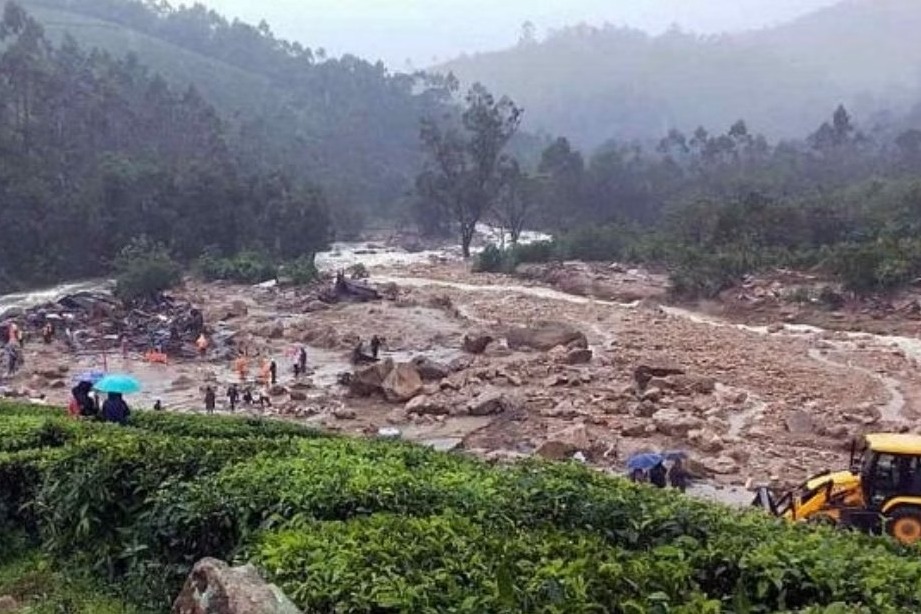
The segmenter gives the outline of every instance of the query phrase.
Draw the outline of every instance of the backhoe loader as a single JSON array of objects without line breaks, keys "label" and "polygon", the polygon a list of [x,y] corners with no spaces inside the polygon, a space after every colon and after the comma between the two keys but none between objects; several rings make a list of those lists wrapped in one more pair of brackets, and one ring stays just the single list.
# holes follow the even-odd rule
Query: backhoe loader
[{"label": "backhoe loader", "polygon": [[877,534],[887,533],[904,544],[921,543],[921,436],[906,434],[871,434],[866,436],[864,444],[859,451],[856,442],[852,445],[850,468],[844,471],[833,472],[827,471],[812,477],[796,489],[776,498],[767,486],[757,489],[753,506],[763,508],[774,515],[796,522],[825,522]]}]

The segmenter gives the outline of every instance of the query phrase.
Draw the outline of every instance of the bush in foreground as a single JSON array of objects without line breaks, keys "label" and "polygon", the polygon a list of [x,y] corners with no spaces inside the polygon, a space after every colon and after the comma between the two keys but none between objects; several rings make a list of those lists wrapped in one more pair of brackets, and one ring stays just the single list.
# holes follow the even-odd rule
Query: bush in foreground
[{"label": "bush in foreground", "polygon": [[908,612],[921,610],[921,563],[917,549],[903,548],[892,541],[786,524],[754,513],[743,514],[614,479],[573,464],[527,463],[503,468],[406,444],[323,437],[294,425],[171,415],[140,414],[129,428],[71,422],[57,412],[42,413],[22,406],[0,406],[0,433],[17,433],[18,451],[0,454],[0,532],[24,534],[23,550],[39,548],[56,562],[55,573],[93,569],[135,607],[164,612],[193,562],[206,555],[259,563],[308,612],[777,612]]}]

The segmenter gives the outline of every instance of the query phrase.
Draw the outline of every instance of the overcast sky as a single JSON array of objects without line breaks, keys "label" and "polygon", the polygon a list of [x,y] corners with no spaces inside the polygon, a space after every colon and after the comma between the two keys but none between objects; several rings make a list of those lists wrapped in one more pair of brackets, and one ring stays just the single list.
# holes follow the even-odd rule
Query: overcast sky
[{"label": "overcast sky", "polygon": [[599,25],[606,22],[637,27],[650,32],[660,32],[675,23],[687,30],[709,33],[755,28],[788,20],[840,0],[201,0],[229,18],[236,17],[255,24],[264,18],[276,34],[314,48],[322,47],[332,54],[352,53],[370,60],[382,59],[393,68],[404,68],[408,58],[418,68],[461,54],[502,48],[516,42],[522,22],[532,20],[541,36],[546,30],[582,22]]}]

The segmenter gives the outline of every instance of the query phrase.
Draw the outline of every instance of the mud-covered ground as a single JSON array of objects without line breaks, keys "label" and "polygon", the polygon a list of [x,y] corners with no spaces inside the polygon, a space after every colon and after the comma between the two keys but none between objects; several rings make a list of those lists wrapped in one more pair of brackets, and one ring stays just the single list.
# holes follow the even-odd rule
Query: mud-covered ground
[{"label": "mud-covered ground", "polygon": [[[365,435],[399,431],[404,438],[499,459],[535,454],[556,458],[575,456],[600,467],[620,470],[630,453],[649,450],[688,450],[695,470],[716,484],[742,486],[750,479],[763,483],[775,475],[792,484],[817,471],[845,466],[852,438],[870,430],[914,430],[921,401],[921,343],[911,337],[828,331],[800,324],[777,308],[776,317],[761,308],[750,326],[739,308],[730,320],[665,305],[664,277],[623,267],[572,265],[525,269],[518,277],[472,274],[464,264],[432,253],[417,258],[374,258],[369,282],[389,297],[379,302],[324,307],[293,290],[190,283],[177,293],[203,308],[207,325],[229,334],[236,348],[245,347],[251,355],[250,379],[254,386],[262,360],[274,359],[279,365],[279,386],[272,391],[272,408],[240,410],[308,422],[328,430]],[[66,402],[71,377],[80,370],[101,367],[138,374],[146,390],[130,400],[137,409],[149,408],[157,398],[173,412],[201,408],[204,385],[218,387],[220,413],[228,411],[223,393],[238,378],[229,359],[216,348],[203,360],[150,365],[137,355],[69,353],[60,345],[27,344],[25,368],[8,385],[55,403]],[[375,334],[387,339],[382,355],[403,363],[423,356],[445,373],[429,378],[422,391],[407,403],[388,402],[383,396],[355,397],[336,380],[350,370],[351,348]],[[591,356],[574,346],[546,351],[506,347],[509,328],[532,328],[541,323],[584,333]],[[642,389],[635,384],[635,370],[640,367],[681,371],[682,375],[655,379]],[[306,346],[311,376],[295,380],[291,370],[297,347]],[[481,355],[464,352],[464,338],[487,335],[496,339]],[[362,257],[350,253],[335,264]],[[908,318],[895,331],[909,331]],[[846,329],[847,315],[834,320]]]}]

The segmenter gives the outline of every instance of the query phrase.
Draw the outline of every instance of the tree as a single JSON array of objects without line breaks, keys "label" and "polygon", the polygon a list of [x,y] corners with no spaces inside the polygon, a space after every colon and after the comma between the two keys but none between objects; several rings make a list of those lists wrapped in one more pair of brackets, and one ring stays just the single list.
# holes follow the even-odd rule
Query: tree
[{"label": "tree", "polygon": [[517,245],[520,237],[534,204],[536,190],[535,179],[522,171],[518,162],[513,159],[503,164],[499,171],[501,176],[500,182],[501,186],[493,212],[493,216],[502,232],[503,240],[507,234],[512,245]]},{"label": "tree", "polygon": [[460,126],[449,124],[443,127],[431,119],[423,120],[420,138],[429,158],[415,185],[423,198],[441,208],[455,221],[459,229],[462,251],[465,258],[470,257],[470,247],[477,225],[493,206],[508,177],[499,171],[511,158],[502,152],[519,128],[522,112],[507,96],[497,100],[480,84],[475,84],[468,92]]},{"label": "tree", "polygon": [[173,259],[164,245],[150,241],[147,237],[140,237],[133,240],[121,250],[115,262],[117,277],[115,293],[119,298],[128,303],[156,298],[164,291],[178,284],[181,280],[181,269]]}]

